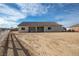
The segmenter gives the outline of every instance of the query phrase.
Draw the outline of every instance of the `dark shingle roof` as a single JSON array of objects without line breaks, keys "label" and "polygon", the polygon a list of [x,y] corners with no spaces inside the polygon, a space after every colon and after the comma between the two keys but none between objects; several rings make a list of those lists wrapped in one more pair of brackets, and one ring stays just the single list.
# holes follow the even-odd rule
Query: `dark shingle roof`
[{"label": "dark shingle roof", "polygon": [[18,25],[19,26],[63,26],[55,22],[23,22]]}]

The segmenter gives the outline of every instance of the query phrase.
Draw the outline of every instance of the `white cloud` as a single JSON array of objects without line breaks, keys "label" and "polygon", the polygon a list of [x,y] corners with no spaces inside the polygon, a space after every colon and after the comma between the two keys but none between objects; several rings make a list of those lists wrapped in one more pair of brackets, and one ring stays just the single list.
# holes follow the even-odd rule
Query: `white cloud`
[{"label": "white cloud", "polygon": [[8,22],[2,18],[0,18],[0,24],[3,24]]},{"label": "white cloud", "polygon": [[77,10],[71,10],[73,11],[69,11],[68,14],[67,14],[63,16],[64,15],[58,16],[57,15],[56,19],[64,19],[62,21],[58,21],[58,23],[62,24],[66,27],[69,27],[76,24],[79,24],[79,12],[78,14],[79,11]]},{"label": "white cloud", "polygon": [[[48,12],[48,8],[52,7],[50,8],[53,8],[52,11],[52,12],[57,11],[59,11],[55,9],[58,5],[61,9],[62,8],[66,5],[62,4],[59,4],[55,5],[55,4],[51,6],[44,6],[41,4],[36,3],[38,4],[31,3],[30,4],[28,3],[26,4],[22,3],[24,4],[17,3],[17,4],[20,8],[20,10],[18,10],[14,8],[12,8],[4,4],[0,4],[0,13],[4,14],[5,14],[7,15],[2,15],[0,14],[0,27],[16,27],[17,23],[18,25],[17,21],[20,19],[27,18],[29,16],[34,16],[38,15],[39,16],[43,14],[46,14]],[[74,24],[79,23],[79,15],[78,17],[79,13],[78,14],[79,11],[74,9],[68,9],[70,10],[66,9],[68,10],[64,10],[64,13],[67,13],[64,15],[58,15],[55,17],[55,21],[56,20],[59,22],[57,23],[60,23],[66,26],[70,26]],[[60,21],[57,20],[62,19],[64,20]]]},{"label": "white cloud", "polygon": [[[1,16],[0,17],[1,18],[0,21],[0,27],[14,27],[19,23],[15,22],[18,21],[20,19],[22,19],[28,17],[29,15],[33,16],[37,15],[46,14],[48,10],[47,11],[48,7],[47,8],[43,6],[40,4],[17,4],[20,8],[20,10],[18,10],[14,8],[12,8],[4,4],[0,4],[0,14]],[[7,14],[5,15],[1,15],[1,14]],[[2,26],[2,25],[3,25],[4,26]]]},{"label": "white cloud", "polygon": [[8,15],[11,16],[19,18],[23,18],[24,16],[21,12],[13,8],[11,8],[3,4],[0,4],[0,13],[3,13]]},{"label": "white cloud", "polygon": [[50,7],[46,7],[40,4],[37,4],[32,3],[28,4],[18,4],[16,5],[20,6],[21,10],[22,13],[23,11],[23,14],[28,15],[26,14],[34,16],[37,15],[46,14],[48,10],[46,10]]},{"label": "white cloud", "polygon": [[10,28],[12,26],[18,27],[16,25],[18,24],[16,22],[8,21],[3,18],[0,17],[0,27],[5,28]]},{"label": "white cloud", "polygon": [[[9,28],[7,27],[12,27],[13,26],[13,27],[17,24],[16,21],[21,18],[24,18],[25,17],[22,13],[15,9],[13,9],[3,4],[0,4],[0,14],[1,12],[0,20],[0,27],[5,27]],[[7,14],[5,15],[1,15],[2,13],[3,14]],[[13,24],[14,24],[15,25],[13,25]],[[2,26],[2,25],[3,25],[4,26]]]}]

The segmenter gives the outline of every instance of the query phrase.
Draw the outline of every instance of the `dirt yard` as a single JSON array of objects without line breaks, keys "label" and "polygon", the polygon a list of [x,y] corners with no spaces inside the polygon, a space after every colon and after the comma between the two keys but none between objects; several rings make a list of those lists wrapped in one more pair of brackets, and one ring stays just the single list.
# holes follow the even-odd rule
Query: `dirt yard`
[{"label": "dirt yard", "polygon": [[15,32],[17,39],[18,37],[20,41],[21,39],[22,44],[28,49],[30,54],[32,55],[39,56],[74,56],[72,55],[77,56],[79,56],[79,33],[75,32],[59,32],[45,33],[21,33]]}]

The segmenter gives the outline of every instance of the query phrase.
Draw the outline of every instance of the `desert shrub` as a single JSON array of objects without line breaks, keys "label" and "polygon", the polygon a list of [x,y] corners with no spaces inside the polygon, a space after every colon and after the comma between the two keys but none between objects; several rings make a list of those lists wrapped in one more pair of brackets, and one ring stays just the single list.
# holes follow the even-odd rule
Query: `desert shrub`
[{"label": "desert shrub", "polygon": [[75,32],[73,29],[72,32]]}]

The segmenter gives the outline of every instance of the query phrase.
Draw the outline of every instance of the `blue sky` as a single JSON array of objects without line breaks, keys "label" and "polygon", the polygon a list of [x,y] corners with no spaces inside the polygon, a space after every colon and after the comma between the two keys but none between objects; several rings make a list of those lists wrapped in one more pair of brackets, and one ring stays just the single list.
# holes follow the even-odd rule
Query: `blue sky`
[{"label": "blue sky", "polygon": [[75,3],[74,4],[70,3],[65,3],[67,4],[61,3],[36,3],[38,4],[30,3],[31,4],[25,3],[8,3],[4,4],[6,3],[2,4],[4,3],[0,4],[0,27],[1,27],[5,28],[4,27],[8,28],[13,27],[17,27],[18,24],[25,21],[28,22],[56,22],[63,25],[63,26],[67,27],[71,26],[75,24],[79,24],[79,4]]}]

